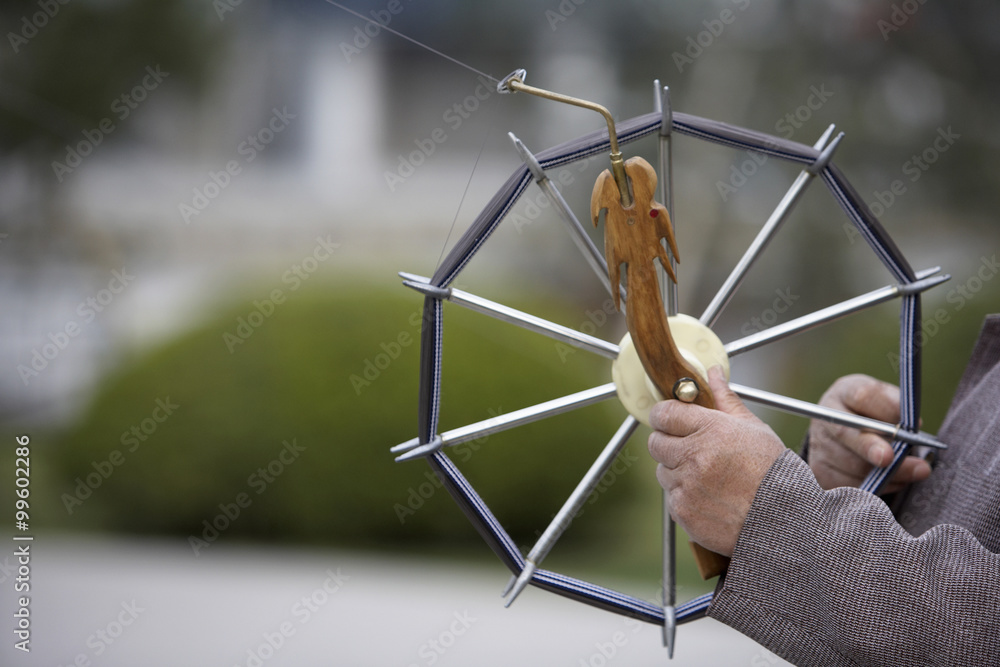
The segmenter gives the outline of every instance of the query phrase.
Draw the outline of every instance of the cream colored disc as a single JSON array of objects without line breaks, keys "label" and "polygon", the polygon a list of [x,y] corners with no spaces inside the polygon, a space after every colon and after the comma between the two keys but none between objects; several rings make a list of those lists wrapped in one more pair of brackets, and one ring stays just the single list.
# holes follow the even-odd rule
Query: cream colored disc
[{"label": "cream colored disc", "polygon": [[[649,426],[649,411],[655,403],[663,399],[645,372],[631,339],[630,334],[626,334],[621,341],[619,355],[612,365],[612,376],[620,400],[628,412],[645,425]],[[723,344],[713,331],[691,316],[680,314],[668,318],[672,338],[685,360],[698,371],[702,381],[707,382],[707,369],[715,365],[721,365],[728,381],[730,374],[730,366]]]}]

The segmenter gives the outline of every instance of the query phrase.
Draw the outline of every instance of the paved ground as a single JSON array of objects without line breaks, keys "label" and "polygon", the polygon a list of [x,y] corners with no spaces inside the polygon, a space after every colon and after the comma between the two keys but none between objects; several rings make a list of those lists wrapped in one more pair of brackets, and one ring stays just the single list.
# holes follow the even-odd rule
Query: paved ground
[{"label": "paved ground", "polygon": [[[511,610],[504,609],[498,594],[506,578],[500,568],[475,567],[353,552],[252,548],[216,545],[196,558],[185,542],[105,540],[40,536],[33,544],[31,566],[31,654],[12,649],[13,576],[0,569],[3,628],[0,664],[40,666],[86,665],[148,667],[400,666],[566,665],[591,667],[668,664],[658,629],[535,590],[526,591]],[[783,663],[753,642],[708,619],[679,627],[675,665],[768,666]]]}]

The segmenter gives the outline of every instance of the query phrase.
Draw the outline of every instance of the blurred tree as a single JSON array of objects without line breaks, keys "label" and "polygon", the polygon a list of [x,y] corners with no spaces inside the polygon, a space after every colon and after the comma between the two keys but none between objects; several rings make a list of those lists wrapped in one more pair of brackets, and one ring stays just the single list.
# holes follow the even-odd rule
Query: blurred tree
[{"label": "blurred tree", "polygon": [[110,2],[61,2],[5,3],[0,10],[0,21],[6,28],[0,48],[0,150],[3,154],[0,176],[11,179],[10,191],[17,203],[8,202],[5,228],[18,230],[19,256],[29,263],[55,245],[79,252],[89,244],[77,242],[61,243],[63,234],[72,234],[72,221],[61,213],[60,184],[88,155],[135,132],[136,123],[122,123],[162,81],[166,88],[195,96],[206,87],[214,54],[225,31],[209,5],[188,0],[114,0]]},{"label": "blurred tree", "polygon": [[151,3],[138,0],[117,0],[113,2],[32,3],[5,4],[0,11],[3,24],[8,27],[0,54],[0,145],[6,151],[26,151],[47,155],[69,142],[82,139],[81,131],[98,127],[100,120],[115,115],[112,105],[141,81],[148,67],[169,71],[171,86],[184,86],[197,93],[207,80],[208,70],[221,30],[215,16],[203,4],[182,0],[166,0]]}]

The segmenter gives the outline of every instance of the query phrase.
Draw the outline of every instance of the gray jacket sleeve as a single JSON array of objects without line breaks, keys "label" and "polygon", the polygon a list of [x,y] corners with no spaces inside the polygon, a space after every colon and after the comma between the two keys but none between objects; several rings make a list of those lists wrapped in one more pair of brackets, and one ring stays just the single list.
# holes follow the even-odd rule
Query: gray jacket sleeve
[{"label": "gray jacket sleeve", "polygon": [[854,488],[822,491],[807,464],[790,450],[776,461],[760,486],[737,543],[727,575],[720,582],[708,615],[740,631],[796,665],[871,665],[886,666],[1000,664],[1000,557],[985,549],[968,530],[954,525],[939,525],[914,538],[898,524],[883,500]]}]

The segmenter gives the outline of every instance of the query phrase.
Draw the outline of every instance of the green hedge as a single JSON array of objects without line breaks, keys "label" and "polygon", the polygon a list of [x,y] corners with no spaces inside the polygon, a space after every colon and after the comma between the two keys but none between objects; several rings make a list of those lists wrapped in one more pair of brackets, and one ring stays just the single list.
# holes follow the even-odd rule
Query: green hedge
[{"label": "green hedge", "polygon": [[[80,422],[56,440],[50,466],[64,524],[74,528],[196,536],[210,543],[214,533],[204,522],[224,528],[219,539],[245,538],[363,546],[396,543],[450,544],[479,539],[423,461],[395,464],[388,447],[416,436],[420,297],[401,288],[396,292],[369,290],[315,290],[292,294],[267,317],[250,315],[254,305],[247,302],[191,333],[127,363],[103,384]],[[446,308],[442,431],[609,381],[609,363],[580,351],[562,358],[554,341],[448,304]],[[526,544],[547,522],[625,415],[621,407],[609,402],[451,449],[452,456],[517,539]],[[614,519],[635,496],[632,484],[613,484],[568,534],[568,540],[585,539],[618,523]],[[526,307],[540,314],[558,313],[564,321],[574,321],[572,312],[533,300]],[[651,462],[632,453],[628,470],[652,471]],[[632,448],[645,456],[644,441]]]}]

